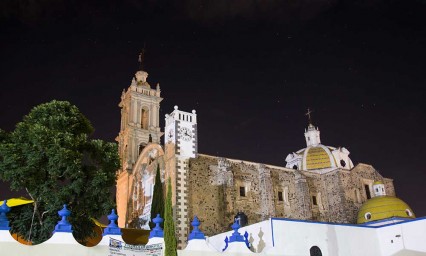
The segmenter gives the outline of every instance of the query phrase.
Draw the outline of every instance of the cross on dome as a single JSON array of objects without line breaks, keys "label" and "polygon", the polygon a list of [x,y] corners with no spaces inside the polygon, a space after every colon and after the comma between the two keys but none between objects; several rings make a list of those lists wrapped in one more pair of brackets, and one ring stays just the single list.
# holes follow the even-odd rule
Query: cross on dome
[{"label": "cross on dome", "polygon": [[306,114],[305,112],[305,116],[309,116],[308,117],[309,124],[313,124],[312,123],[311,115],[313,111],[311,111],[308,107]]}]

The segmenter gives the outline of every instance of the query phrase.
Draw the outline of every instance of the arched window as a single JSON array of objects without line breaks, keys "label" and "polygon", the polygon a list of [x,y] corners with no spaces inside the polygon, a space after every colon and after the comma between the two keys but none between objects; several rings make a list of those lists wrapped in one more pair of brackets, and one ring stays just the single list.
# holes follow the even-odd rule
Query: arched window
[{"label": "arched window", "polygon": [[340,159],[340,163],[342,167],[345,167],[346,166],[346,162],[342,159],[341,161]]},{"label": "arched window", "polygon": [[322,256],[322,253],[319,247],[317,246],[312,246],[310,249],[310,256]]},{"label": "arched window", "polygon": [[144,129],[148,129],[149,112],[149,110],[144,108],[142,108],[141,113],[141,128]]},{"label": "arched window", "polygon": [[293,168],[295,170],[299,169],[298,168],[298,166],[297,165],[293,165],[292,169]]}]

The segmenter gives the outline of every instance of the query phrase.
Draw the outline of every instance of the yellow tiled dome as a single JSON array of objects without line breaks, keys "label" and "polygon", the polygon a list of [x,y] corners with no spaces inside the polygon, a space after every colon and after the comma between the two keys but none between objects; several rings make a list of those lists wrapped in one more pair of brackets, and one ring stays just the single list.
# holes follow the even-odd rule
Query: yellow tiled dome
[{"label": "yellow tiled dome", "polygon": [[409,218],[416,218],[412,210],[405,202],[400,199],[396,197],[390,196],[378,196],[368,200],[368,201],[363,204],[358,213],[357,223],[359,224],[396,217]]},{"label": "yellow tiled dome", "polygon": [[308,170],[317,169],[328,168],[332,167],[332,164],[330,160],[330,154],[323,147],[319,146],[315,147],[311,147],[306,149],[307,150],[306,157],[306,169]]}]

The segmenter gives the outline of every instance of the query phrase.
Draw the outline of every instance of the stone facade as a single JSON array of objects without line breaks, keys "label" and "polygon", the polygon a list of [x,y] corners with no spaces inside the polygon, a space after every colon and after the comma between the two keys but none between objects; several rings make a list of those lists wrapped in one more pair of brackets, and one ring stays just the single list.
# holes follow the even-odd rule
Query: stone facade
[{"label": "stone facade", "polygon": [[207,236],[229,230],[237,211],[243,211],[248,217],[249,223],[255,223],[273,217],[281,217],[306,220],[314,220],[339,223],[355,223],[358,210],[367,199],[365,185],[371,186],[374,181],[381,180],[386,184],[386,194],[394,195],[392,179],[383,178],[371,165],[363,164],[358,164],[351,170],[335,169],[322,174],[257,163],[198,154],[196,158],[189,160],[188,205],[189,216],[197,216],[200,220]]}]

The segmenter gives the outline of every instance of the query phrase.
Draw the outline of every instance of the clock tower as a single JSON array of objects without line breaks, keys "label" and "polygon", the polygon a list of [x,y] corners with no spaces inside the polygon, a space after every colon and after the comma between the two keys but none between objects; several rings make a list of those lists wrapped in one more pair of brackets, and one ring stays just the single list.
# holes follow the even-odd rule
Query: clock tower
[{"label": "clock tower", "polygon": [[164,145],[170,143],[174,143],[176,147],[175,150],[176,150],[175,154],[180,157],[187,158],[195,158],[197,153],[197,120],[196,111],[194,110],[190,113],[178,110],[178,106],[174,106],[174,111],[170,114],[166,114],[165,123],[165,128]]},{"label": "clock tower", "polygon": [[166,178],[170,177],[172,184],[174,212],[174,217],[176,225],[176,229],[178,240],[178,247],[183,248],[190,230],[190,216],[188,216],[188,183],[189,159],[197,157],[198,150],[197,127],[197,117],[195,109],[190,113],[179,110],[175,105],[174,110],[171,114],[167,114],[165,118],[165,136],[164,136],[166,171]]},{"label": "clock tower", "polygon": [[139,156],[148,143],[160,143],[160,139],[163,134],[159,125],[159,116],[160,102],[162,101],[159,83],[154,90],[147,81],[148,73],[141,69],[135,73],[128,90],[123,90],[119,106],[121,109],[121,121],[120,132],[116,139],[119,145],[119,152],[121,163],[121,168],[118,172],[117,183],[117,210],[120,217],[118,222],[120,227],[125,227],[125,217],[127,213],[128,201],[132,179],[132,173]]}]

